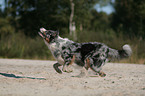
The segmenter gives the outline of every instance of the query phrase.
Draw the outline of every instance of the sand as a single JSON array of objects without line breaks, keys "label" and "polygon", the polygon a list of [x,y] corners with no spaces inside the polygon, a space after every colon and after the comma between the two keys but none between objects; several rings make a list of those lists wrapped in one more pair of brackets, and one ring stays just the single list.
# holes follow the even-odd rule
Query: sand
[{"label": "sand", "polygon": [[[85,78],[72,77],[77,75],[81,72],[79,70],[74,68],[72,73],[66,73],[60,74],[56,73],[54,69],[53,68],[53,64],[57,61],[41,60],[32,60],[12,59],[0,59],[0,96],[145,96],[145,65],[140,64],[126,64],[108,63],[103,67],[103,71],[108,75],[105,77],[83,77]],[[89,69],[89,74],[93,74],[94,73],[90,70]]]}]

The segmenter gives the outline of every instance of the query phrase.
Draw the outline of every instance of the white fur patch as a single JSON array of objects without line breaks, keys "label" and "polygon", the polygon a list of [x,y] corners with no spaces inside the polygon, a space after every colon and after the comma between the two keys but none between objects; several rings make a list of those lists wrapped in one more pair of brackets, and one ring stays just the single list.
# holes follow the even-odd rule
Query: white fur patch
[{"label": "white fur patch", "polygon": [[127,44],[126,44],[123,46],[123,50],[130,56],[132,54],[132,50],[130,46]]},{"label": "white fur patch", "polygon": [[59,64],[62,64],[63,66],[64,62],[64,61],[62,57],[60,56],[58,56],[57,60]]}]

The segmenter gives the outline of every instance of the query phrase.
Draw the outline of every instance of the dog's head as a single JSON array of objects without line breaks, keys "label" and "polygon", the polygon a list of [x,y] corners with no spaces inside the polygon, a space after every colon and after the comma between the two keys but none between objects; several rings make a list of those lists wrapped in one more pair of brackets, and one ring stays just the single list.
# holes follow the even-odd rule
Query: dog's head
[{"label": "dog's head", "polygon": [[38,32],[41,37],[48,42],[48,43],[52,41],[57,37],[58,37],[59,33],[58,31],[48,30],[47,30],[44,28],[40,28],[40,32]]}]

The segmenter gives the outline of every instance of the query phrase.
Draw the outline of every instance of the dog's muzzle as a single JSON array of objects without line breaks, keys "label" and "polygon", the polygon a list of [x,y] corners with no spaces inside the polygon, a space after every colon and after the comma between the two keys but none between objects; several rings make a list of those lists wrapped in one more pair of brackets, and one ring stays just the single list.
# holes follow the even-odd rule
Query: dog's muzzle
[{"label": "dog's muzzle", "polygon": [[48,35],[47,37],[45,32],[38,32],[40,36],[44,39],[49,43],[50,42],[49,37]]},{"label": "dog's muzzle", "polygon": [[46,38],[46,35],[44,33],[40,32],[38,32],[40,36],[44,39]]}]

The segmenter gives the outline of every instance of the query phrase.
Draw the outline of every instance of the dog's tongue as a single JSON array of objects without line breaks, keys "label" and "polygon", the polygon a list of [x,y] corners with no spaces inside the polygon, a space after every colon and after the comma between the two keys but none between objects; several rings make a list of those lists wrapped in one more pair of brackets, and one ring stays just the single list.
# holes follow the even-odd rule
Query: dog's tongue
[{"label": "dog's tongue", "polygon": [[41,32],[38,32],[40,36],[44,38],[44,37]]}]

